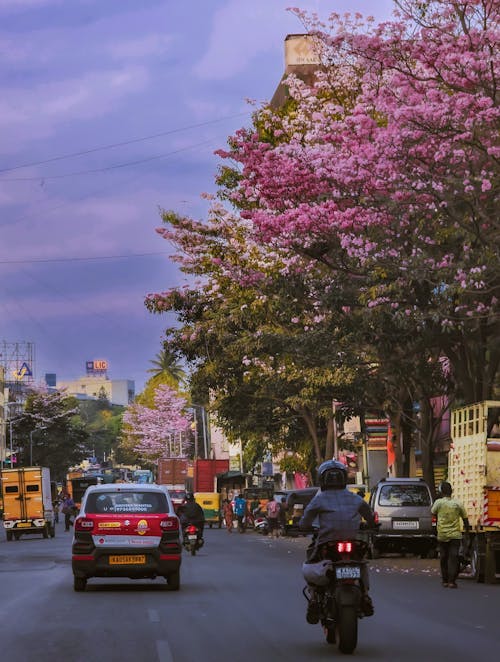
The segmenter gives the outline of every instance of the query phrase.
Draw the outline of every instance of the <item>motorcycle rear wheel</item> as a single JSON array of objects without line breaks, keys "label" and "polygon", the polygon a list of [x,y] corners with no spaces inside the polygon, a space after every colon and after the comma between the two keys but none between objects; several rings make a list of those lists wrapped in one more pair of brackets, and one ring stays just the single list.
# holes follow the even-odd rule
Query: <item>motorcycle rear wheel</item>
[{"label": "motorcycle rear wheel", "polygon": [[345,654],[351,654],[355,650],[357,643],[358,618],[356,608],[349,606],[342,606],[339,610],[337,627],[338,645],[340,651]]},{"label": "motorcycle rear wheel", "polygon": [[191,550],[191,555],[194,556],[196,555],[196,547],[194,546],[192,546],[190,552]]}]

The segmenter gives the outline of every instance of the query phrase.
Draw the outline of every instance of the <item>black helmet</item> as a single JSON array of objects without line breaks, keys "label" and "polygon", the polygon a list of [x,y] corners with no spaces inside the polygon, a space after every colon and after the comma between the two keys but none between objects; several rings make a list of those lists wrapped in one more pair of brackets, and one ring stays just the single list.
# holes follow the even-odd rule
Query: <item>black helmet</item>
[{"label": "black helmet", "polygon": [[347,469],[345,465],[335,460],[329,460],[322,463],[318,469],[318,476],[320,488],[323,490],[334,489],[344,489],[347,484]]},{"label": "black helmet", "polygon": [[452,492],[452,487],[450,483],[446,481],[442,481],[439,486],[438,489],[439,494],[443,496],[451,496]]},{"label": "black helmet", "polygon": [[186,501],[190,501],[194,500],[194,494],[191,492],[187,492],[186,495]]}]

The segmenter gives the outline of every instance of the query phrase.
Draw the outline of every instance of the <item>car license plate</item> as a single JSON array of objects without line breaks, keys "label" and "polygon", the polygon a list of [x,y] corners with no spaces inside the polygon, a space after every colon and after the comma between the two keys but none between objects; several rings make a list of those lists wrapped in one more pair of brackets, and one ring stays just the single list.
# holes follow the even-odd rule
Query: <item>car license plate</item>
[{"label": "car license plate", "polygon": [[147,563],[146,562],[146,555],[109,555],[109,564],[113,565],[143,564]]},{"label": "car license plate", "polygon": [[17,528],[30,528],[32,527],[32,523],[30,522],[22,522],[17,524]]},{"label": "car license plate", "polygon": [[419,528],[419,524],[418,520],[393,520],[393,528],[396,529],[417,529]]},{"label": "car license plate", "polygon": [[336,566],[336,579],[359,579],[361,575],[361,570],[359,566]]}]

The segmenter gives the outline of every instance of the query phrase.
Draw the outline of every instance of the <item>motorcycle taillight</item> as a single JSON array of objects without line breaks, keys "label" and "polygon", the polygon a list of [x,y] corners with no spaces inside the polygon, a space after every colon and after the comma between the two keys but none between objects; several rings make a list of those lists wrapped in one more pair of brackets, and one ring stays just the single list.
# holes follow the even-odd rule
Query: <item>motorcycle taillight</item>
[{"label": "motorcycle taillight", "polygon": [[189,525],[186,529],[187,533],[189,534],[193,534],[197,532],[197,530],[195,526],[193,525]]},{"label": "motorcycle taillight", "polygon": [[340,553],[351,553],[353,550],[353,545],[351,541],[344,541],[340,542],[337,542],[337,552]]}]

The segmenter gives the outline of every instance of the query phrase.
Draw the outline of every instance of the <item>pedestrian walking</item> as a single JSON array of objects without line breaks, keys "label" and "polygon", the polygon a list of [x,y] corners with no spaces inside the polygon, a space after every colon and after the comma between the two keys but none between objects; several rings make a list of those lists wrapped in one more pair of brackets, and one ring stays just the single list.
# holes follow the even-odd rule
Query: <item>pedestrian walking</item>
[{"label": "pedestrian walking", "polygon": [[233,509],[231,503],[228,498],[223,501],[223,516],[224,520],[228,533],[232,533],[233,523]]},{"label": "pedestrian walking", "polygon": [[71,520],[71,516],[75,514],[76,510],[75,502],[70,495],[66,493],[63,498],[62,503],[62,512],[65,518],[65,531],[69,531],[71,525],[73,525],[73,521]]},{"label": "pedestrian walking", "polygon": [[469,531],[469,521],[463,505],[457,500],[452,497],[452,487],[450,483],[444,481],[440,484],[438,492],[440,496],[434,503],[431,512],[437,516],[437,535],[439,551],[442,586],[446,588],[457,588],[456,582],[459,571],[459,553],[462,536],[461,519],[467,536]]},{"label": "pedestrian walking", "polygon": [[243,534],[245,530],[245,520],[247,508],[247,502],[243,495],[238,494],[234,502],[234,512],[237,518],[238,524],[238,531]]},{"label": "pedestrian walking", "polygon": [[279,537],[280,515],[281,510],[280,503],[273,499],[271,499],[266,506],[268,525],[269,532],[271,537],[275,538]]}]

